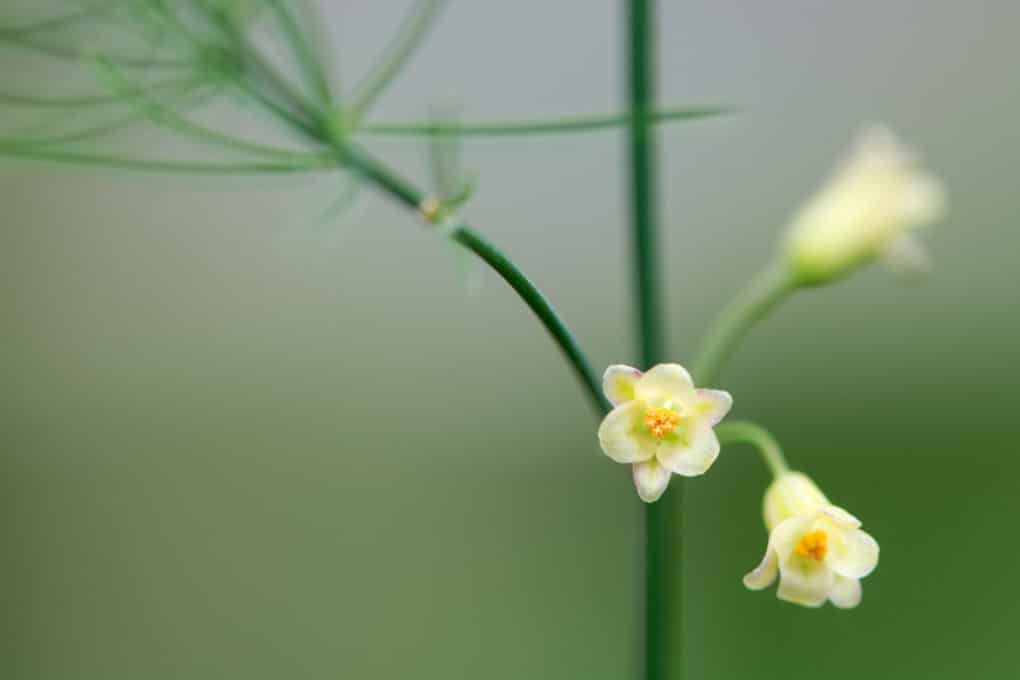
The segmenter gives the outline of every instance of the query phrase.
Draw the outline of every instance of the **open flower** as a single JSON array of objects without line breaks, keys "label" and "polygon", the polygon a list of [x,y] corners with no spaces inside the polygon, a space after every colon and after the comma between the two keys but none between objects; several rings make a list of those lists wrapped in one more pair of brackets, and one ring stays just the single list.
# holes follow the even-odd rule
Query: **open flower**
[{"label": "open flower", "polygon": [[620,365],[609,366],[604,375],[603,386],[606,396],[615,408],[603,419],[598,435],[602,450],[615,462],[633,464],[633,479],[639,495],[645,502],[655,502],[665,492],[671,473],[687,476],[697,476],[707,471],[719,454],[720,445],[712,428],[728,413],[732,403],[732,397],[725,391],[695,388],[688,372],[678,364],[659,364],[645,373],[632,367]]},{"label": "open flower", "polygon": [[770,586],[779,577],[778,598],[809,607],[819,607],[828,600],[839,608],[853,608],[860,603],[862,595],[860,579],[870,574],[878,564],[879,546],[870,535],[860,530],[861,522],[846,511],[831,504],[808,477],[798,472],[787,472],[776,480],[766,493],[764,515],[770,534],[765,556],[760,565],[744,577],[744,585],[756,591]]},{"label": "open flower", "polygon": [[797,214],[790,228],[786,244],[786,259],[798,282],[805,285],[822,284],[850,272],[856,267],[880,257],[901,270],[925,269],[928,261],[922,245],[910,232],[914,228],[926,225],[938,219],[944,211],[944,193],[938,179],[920,169],[915,154],[903,147],[889,131],[883,128],[873,128],[862,133],[852,155],[829,181]]}]

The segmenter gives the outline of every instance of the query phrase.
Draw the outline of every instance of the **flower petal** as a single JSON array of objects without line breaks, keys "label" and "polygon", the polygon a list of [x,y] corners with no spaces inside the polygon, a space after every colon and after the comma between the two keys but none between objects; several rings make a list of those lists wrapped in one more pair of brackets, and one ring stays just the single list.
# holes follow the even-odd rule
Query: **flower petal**
[{"label": "flower petal", "polygon": [[829,594],[830,601],[837,607],[844,609],[854,608],[860,604],[862,597],[862,589],[859,580],[835,575],[833,581]]},{"label": "flower petal", "polygon": [[605,417],[598,430],[598,438],[603,451],[613,460],[620,463],[633,463],[647,461],[654,456],[657,444],[655,440],[641,429],[641,421],[646,407],[639,401],[631,401],[618,406]]},{"label": "flower petal", "polygon": [[661,466],[655,459],[644,462],[633,464],[633,479],[639,496],[644,502],[649,503],[655,502],[662,496],[668,485],[670,477],[670,472]]},{"label": "flower petal", "polygon": [[829,504],[825,496],[813,481],[803,473],[792,471],[782,475],[770,485],[764,497],[763,512],[766,527],[771,531],[782,522],[790,517],[807,514],[814,514]]},{"label": "flower petal", "polygon": [[782,600],[809,607],[818,607],[825,603],[832,589],[834,574],[822,564],[810,563],[795,558],[780,563],[780,584],[776,594]]},{"label": "flower petal", "polygon": [[832,505],[828,505],[822,509],[822,514],[834,523],[842,528],[849,529],[857,529],[862,525],[861,521],[842,508]]},{"label": "flower petal", "polygon": [[656,457],[665,468],[677,474],[690,477],[704,474],[714,462],[720,451],[720,444],[710,425],[702,419],[696,419],[691,424],[687,431],[672,439],[663,440],[659,445]]},{"label": "flower petal", "polygon": [[707,421],[709,425],[713,426],[719,423],[732,407],[733,399],[731,395],[727,392],[722,390],[706,389],[696,389],[697,397],[697,410],[701,417]]},{"label": "flower petal", "polygon": [[844,530],[830,542],[826,563],[834,572],[842,576],[853,579],[859,579],[868,575],[876,568],[879,557],[879,546],[875,539],[863,531],[856,529]]},{"label": "flower petal", "polygon": [[694,406],[696,397],[692,379],[685,368],[677,364],[660,364],[645,372],[637,382],[635,386],[635,398],[647,402],[656,403],[666,401],[677,402],[681,404]]},{"label": "flower petal", "polygon": [[770,542],[776,551],[781,561],[786,561],[794,552],[795,547],[803,535],[811,529],[818,516],[818,512],[810,512],[790,517],[779,523],[773,530],[770,536]]},{"label": "flower petal", "polygon": [[932,261],[923,243],[914,234],[903,232],[884,245],[880,252],[880,258],[887,268],[895,274],[907,279],[919,278],[931,271],[933,267]]},{"label": "flower petal", "polygon": [[902,217],[911,227],[918,226],[924,226],[939,219],[946,213],[946,192],[941,182],[935,177],[929,174],[915,173],[910,178],[900,195],[900,208]]},{"label": "flower petal", "polygon": [[634,399],[634,386],[642,374],[641,370],[625,365],[611,365],[606,370],[603,376],[603,390],[606,397],[615,407],[623,403]]},{"label": "flower petal", "polygon": [[771,585],[776,579],[778,572],[778,559],[775,551],[770,542],[762,561],[755,569],[744,576],[743,581],[746,588],[753,590],[761,590]]}]

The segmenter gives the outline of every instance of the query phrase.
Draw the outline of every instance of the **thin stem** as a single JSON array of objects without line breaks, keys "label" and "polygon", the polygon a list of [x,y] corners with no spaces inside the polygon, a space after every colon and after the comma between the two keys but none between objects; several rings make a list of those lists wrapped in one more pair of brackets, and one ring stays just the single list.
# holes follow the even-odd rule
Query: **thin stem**
[{"label": "thin stem", "polygon": [[790,470],[778,441],[769,432],[760,426],[750,421],[728,421],[716,426],[715,432],[721,443],[725,445],[736,444],[744,444],[751,445],[758,451],[773,477],[777,479]]},{"label": "thin stem", "polygon": [[444,4],[446,0],[419,0],[420,9],[416,9],[408,18],[395,39],[383,54],[377,65],[354,90],[351,97],[352,104],[348,113],[348,123],[353,129],[368,112],[393,79],[398,75],[410,57],[423,42]]},{"label": "thin stem", "polygon": [[478,256],[488,264],[513,288],[540,320],[564,354],[578,378],[587,389],[587,393],[596,412],[600,414],[607,412],[608,406],[602,397],[600,382],[576,340],[550,303],[524,273],[508,258],[476,232],[465,226],[454,231],[452,238]]},{"label": "thin stem", "polygon": [[[374,123],[362,125],[358,131],[374,135],[407,136],[475,136],[494,137],[596,132],[631,124],[631,116],[627,113],[619,113],[552,119],[516,121],[497,121],[470,123],[445,123],[441,122],[427,123]],[[717,107],[667,109],[650,113],[648,119],[652,124],[703,119],[730,113],[729,109]]]},{"label": "thin stem", "polygon": [[[573,334],[547,299],[536,286],[513,261],[487,240],[464,223],[456,223],[451,230],[451,238],[472,252],[493,268],[520,297],[536,316],[561,350],[577,377],[585,388],[590,401],[596,412],[601,415],[609,411],[609,407],[602,394],[600,381]],[[400,176],[389,170],[363,151],[353,145],[344,145],[337,150],[346,165],[409,209],[419,211],[425,198],[423,194]]]},{"label": "thin stem", "polygon": [[[661,361],[663,344],[662,304],[660,298],[661,285],[657,255],[657,161],[655,153],[655,134],[650,115],[655,109],[655,69],[654,0],[627,0],[627,61],[629,114],[628,145],[630,164],[630,192],[635,305],[638,315],[640,354],[642,366],[647,368]],[[674,651],[683,659],[681,617],[671,616],[670,607],[678,604],[682,595],[679,574],[682,535],[670,531],[669,515],[677,512],[682,500],[682,487],[675,482],[670,503],[658,502],[645,505],[643,565],[644,587],[641,599],[640,633],[642,674],[645,680],[663,680],[668,674],[668,641],[672,638]]]},{"label": "thin stem", "polygon": [[776,264],[761,272],[742,293],[738,295],[720,315],[703,342],[694,370],[695,376],[700,384],[708,385],[716,381],[725,362],[732,354],[739,342],[757,322],[765,317],[796,288],[796,283],[786,267]]},{"label": "thin stem", "polygon": [[[288,103],[286,107],[277,104],[271,110],[300,133],[332,149],[339,163],[356,173],[402,205],[420,215],[427,196],[407,180],[381,163],[362,149],[347,142],[335,128],[325,123],[320,112],[303,100],[298,92],[286,86],[286,82],[253,46],[243,43],[249,60],[259,68],[260,82],[268,83]],[[452,239],[472,252],[488,264],[510,285],[537,317],[561,350],[584,387],[595,410],[601,415],[609,410],[601,392],[600,382],[572,333],[542,293],[510,259],[466,224],[455,222],[450,235]],[[264,101],[274,101],[260,91],[256,83],[248,82],[247,87],[250,94]]]}]

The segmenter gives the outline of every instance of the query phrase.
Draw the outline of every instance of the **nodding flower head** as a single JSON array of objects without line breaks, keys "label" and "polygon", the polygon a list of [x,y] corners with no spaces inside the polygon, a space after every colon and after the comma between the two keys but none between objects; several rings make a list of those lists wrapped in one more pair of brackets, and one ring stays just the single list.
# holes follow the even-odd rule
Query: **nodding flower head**
[{"label": "nodding flower head", "polygon": [[828,601],[841,608],[854,608],[860,603],[862,595],[860,580],[871,573],[877,565],[880,547],[871,536],[860,529],[861,522],[846,511],[830,503],[814,483],[802,473],[788,472],[779,477],[766,492],[764,507],[765,522],[770,534],[765,556],[759,566],[744,577],[744,585],[753,590],[765,589],[779,577],[778,598],[808,607],[818,607]]},{"label": "nodding flower head", "polygon": [[707,389],[696,389],[687,371],[678,364],[660,364],[644,373],[632,367],[620,365],[610,366],[605,372],[603,386],[606,396],[615,407],[603,420],[598,435],[602,450],[614,461],[633,465],[633,480],[640,497],[646,502],[654,502],[665,492],[671,474],[695,476],[706,472],[718,455],[720,446],[712,428],[728,413],[733,400],[727,392]]}]

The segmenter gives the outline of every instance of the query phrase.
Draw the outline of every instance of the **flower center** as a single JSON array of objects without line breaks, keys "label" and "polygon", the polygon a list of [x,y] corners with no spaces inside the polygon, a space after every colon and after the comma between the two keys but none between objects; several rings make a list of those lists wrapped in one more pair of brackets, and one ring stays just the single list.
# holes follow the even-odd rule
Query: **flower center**
[{"label": "flower center", "polygon": [[795,548],[795,553],[802,557],[813,559],[819,562],[823,560],[827,552],[827,536],[825,532],[821,530],[814,530],[803,535]]},{"label": "flower center", "polygon": [[680,421],[680,416],[677,412],[670,408],[662,407],[653,407],[646,410],[643,422],[646,427],[653,436],[658,439],[663,439],[668,435],[673,433]]}]

